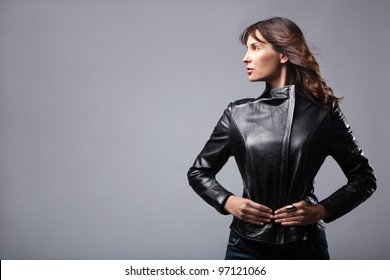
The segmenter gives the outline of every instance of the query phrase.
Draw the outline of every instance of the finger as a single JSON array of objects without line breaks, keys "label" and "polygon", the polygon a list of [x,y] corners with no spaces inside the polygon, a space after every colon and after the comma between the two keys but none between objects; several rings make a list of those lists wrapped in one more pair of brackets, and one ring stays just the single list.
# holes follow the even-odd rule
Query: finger
[{"label": "finger", "polygon": [[273,217],[275,221],[278,220],[284,219],[290,217],[291,215],[290,213],[282,212],[284,213],[277,214],[273,216]]},{"label": "finger", "polygon": [[275,223],[276,223],[280,224],[284,226],[295,225],[293,226],[299,225],[303,225],[307,222],[305,222],[305,217],[300,214],[296,214],[296,212],[294,216],[287,216],[283,218],[277,219],[276,218]]},{"label": "finger", "polygon": [[241,218],[241,219],[246,220],[256,221],[260,222],[264,222],[268,223],[272,221],[272,215],[265,213],[254,213],[256,214],[248,213],[242,213]]},{"label": "finger", "polygon": [[273,218],[272,211],[271,209],[267,207],[260,204],[254,202],[250,200],[246,200],[244,204],[242,205],[241,209],[241,213],[244,214],[248,215],[252,215],[256,217],[262,217],[268,219],[266,220],[271,219]]},{"label": "finger", "polygon": [[246,206],[246,208],[242,208],[237,211],[234,215],[239,219],[248,222],[252,223],[254,222],[258,223],[271,222],[272,216],[271,214],[260,212],[257,210]]},{"label": "finger", "polygon": [[243,222],[253,225],[262,226],[267,223],[264,222],[261,222],[256,220],[242,220]]},{"label": "finger", "polygon": [[302,203],[300,202],[296,203],[295,203],[284,206],[281,208],[275,211],[275,214],[279,214],[285,212],[293,212],[297,211],[299,207],[300,207]]},{"label": "finger", "polygon": [[299,223],[298,221],[293,218],[295,217],[288,217],[284,218],[275,220],[275,224],[276,223],[280,224],[284,226],[293,225],[298,225]]},{"label": "finger", "polygon": [[246,217],[241,220],[243,221],[251,224],[258,225],[265,225],[263,224],[268,223],[272,220],[266,219],[262,219],[257,217],[253,217],[254,216],[250,217]]},{"label": "finger", "polygon": [[246,208],[241,210],[244,215],[250,215],[254,217],[263,218],[268,220],[273,218],[273,216],[272,214],[268,212],[264,212],[257,209],[251,208]]},{"label": "finger", "polygon": [[262,212],[265,212],[272,213],[272,209],[271,209],[268,207],[263,205],[250,200],[246,201],[248,202],[248,206],[250,206],[250,207],[258,210]]},{"label": "finger", "polygon": [[276,223],[280,223],[286,221],[297,220],[301,219],[299,218],[302,214],[301,211],[295,211],[293,212],[283,212],[279,214],[274,215],[274,220]]},{"label": "finger", "polygon": [[287,212],[286,211],[287,206],[283,206],[285,207],[280,208],[275,211],[275,215],[283,213]]},{"label": "finger", "polygon": [[296,221],[284,221],[286,222],[282,222],[281,225],[284,226],[296,226],[300,225],[300,223]]},{"label": "finger", "polygon": [[297,217],[293,217],[285,219],[281,222],[281,225],[286,226],[292,226],[303,225],[305,224],[305,220],[304,217],[300,216],[295,216]]}]

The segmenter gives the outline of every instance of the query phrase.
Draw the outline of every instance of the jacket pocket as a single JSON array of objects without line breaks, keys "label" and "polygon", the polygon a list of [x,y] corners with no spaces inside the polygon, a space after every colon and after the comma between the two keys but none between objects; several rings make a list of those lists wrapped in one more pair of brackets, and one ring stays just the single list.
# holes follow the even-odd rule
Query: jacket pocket
[{"label": "jacket pocket", "polygon": [[240,236],[236,233],[233,231],[231,231],[229,236],[228,245],[231,246],[235,246],[239,243],[240,239]]}]

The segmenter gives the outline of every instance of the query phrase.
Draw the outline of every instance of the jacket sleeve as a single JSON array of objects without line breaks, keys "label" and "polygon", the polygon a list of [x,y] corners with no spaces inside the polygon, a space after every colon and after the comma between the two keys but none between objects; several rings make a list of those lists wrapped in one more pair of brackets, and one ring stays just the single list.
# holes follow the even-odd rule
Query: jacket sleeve
[{"label": "jacket sleeve", "polygon": [[346,120],[344,115],[335,101],[329,109],[329,125],[330,139],[329,143],[330,147],[330,154],[336,161],[347,178],[347,184],[341,187],[327,198],[320,202],[327,209],[330,214],[324,221],[328,223],[338,218],[352,210],[371,196],[376,189],[376,179],[373,171],[356,140],[349,125]]},{"label": "jacket sleeve", "polygon": [[187,174],[190,185],[199,196],[200,196],[209,204],[222,214],[228,214],[224,209],[224,204],[228,197],[232,195],[232,193],[223,188],[219,182],[215,178],[216,175],[226,163],[231,154],[230,141],[229,133],[230,133],[231,114],[229,108],[227,108],[217,124],[209,139],[200,153],[197,157],[193,165],[189,170]]}]

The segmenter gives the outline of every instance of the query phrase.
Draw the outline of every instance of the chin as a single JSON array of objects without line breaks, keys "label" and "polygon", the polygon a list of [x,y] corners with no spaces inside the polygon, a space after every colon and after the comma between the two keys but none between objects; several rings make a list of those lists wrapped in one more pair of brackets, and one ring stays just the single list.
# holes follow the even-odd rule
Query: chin
[{"label": "chin", "polygon": [[264,81],[262,79],[258,79],[249,77],[248,80],[251,82],[255,82]]}]

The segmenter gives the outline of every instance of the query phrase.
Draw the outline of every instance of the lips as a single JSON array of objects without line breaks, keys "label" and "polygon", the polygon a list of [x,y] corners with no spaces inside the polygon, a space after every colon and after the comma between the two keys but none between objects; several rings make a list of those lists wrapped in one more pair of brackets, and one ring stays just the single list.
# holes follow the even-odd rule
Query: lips
[{"label": "lips", "polygon": [[246,69],[248,74],[251,74],[254,69],[252,68],[247,67]]}]

